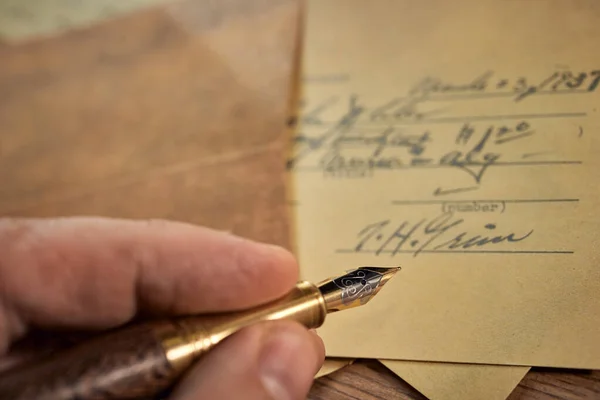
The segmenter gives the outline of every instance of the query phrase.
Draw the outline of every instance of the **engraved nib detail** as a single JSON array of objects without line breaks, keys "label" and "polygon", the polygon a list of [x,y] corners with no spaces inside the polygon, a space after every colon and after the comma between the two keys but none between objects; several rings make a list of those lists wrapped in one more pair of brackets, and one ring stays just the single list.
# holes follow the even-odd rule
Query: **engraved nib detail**
[{"label": "engraved nib detail", "polygon": [[348,272],[345,275],[322,282],[319,287],[326,304],[327,312],[329,313],[363,305],[372,299],[386,283],[390,279],[400,270],[400,267],[362,267]]}]

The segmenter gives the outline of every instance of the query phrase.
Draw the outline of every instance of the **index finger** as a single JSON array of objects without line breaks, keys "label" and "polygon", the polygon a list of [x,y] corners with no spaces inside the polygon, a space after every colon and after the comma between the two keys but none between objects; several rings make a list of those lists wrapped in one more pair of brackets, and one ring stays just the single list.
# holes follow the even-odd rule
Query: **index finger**
[{"label": "index finger", "polygon": [[0,219],[0,322],[7,321],[5,330],[13,337],[22,334],[27,327],[78,327],[105,328],[125,323],[141,310],[177,315],[182,314],[241,309],[272,300],[285,294],[298,280],[298,267],[292,255],[281,248],[255,242],[214,230],[182,223],[163,221],[135,221],[100,218],[62,218],[58,219]]}]

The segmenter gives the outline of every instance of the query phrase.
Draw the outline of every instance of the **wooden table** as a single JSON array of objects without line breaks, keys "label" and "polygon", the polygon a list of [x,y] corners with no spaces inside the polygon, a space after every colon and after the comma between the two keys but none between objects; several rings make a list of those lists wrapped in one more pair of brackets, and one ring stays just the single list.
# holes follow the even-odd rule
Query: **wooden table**
[{"label": "wooden table", "polygon": [[[295,13],[292,1],[274,0],[257,7],[227,10],[231,15],[215,12],[213,22],[203,14],[186,13],[184,9],[168,14],[159,9],[138,14],[60,38],[22,46],[0,46],[0,176],[4,185],[0,189],[0,216],[43,216],[93,214],[139,218],[158,217],[185,220],[284,245],[288,242],[285,212],[281,126],[286,117],[285,92],[291,69]],[[375,399],[421,399],[425,398],[376,361],[360,361],[316,381],[309,395],[310,400]],[[529,373],[510,399],[600,399],[600,373],[536,370]],[[234,71],[227,64],[245,51],[246,32],[252,32],[255,49],[240,60],[255,67]],[[251,58],[251,54],[271,54],[275,56]]]},{"label": "wooden table", "polygon": [[[427,400],[424,396],[390,371],[380,363],[374,360],[359,360],[353,364],[318,379],[313,386],[308,398],[310,400],[345,400],[349,399],[364,400]],[[600,399],[600,371],[575,371],[533,368],[513,392],[508,400],[542,400],[559,399],[563,400]]]}]

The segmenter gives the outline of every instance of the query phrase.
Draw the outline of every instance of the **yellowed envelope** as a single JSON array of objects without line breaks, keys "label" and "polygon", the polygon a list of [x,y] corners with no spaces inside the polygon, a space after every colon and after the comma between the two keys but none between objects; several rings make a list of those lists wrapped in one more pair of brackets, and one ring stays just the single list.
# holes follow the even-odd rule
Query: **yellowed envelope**
[{"label": "yellowed envelope", "polygon": [[357,265],[401,265],[404,269],[365,307],[333,315],[320,332],[326,343],[329,356],[585,368],[600,368],[600,348],[596,345],[600,327],[600,271],[597,267],[600,225],[598,218],[600,172],[597,105],[600,59],[596,48],[600,30],[600,7],[593,1],[573,3],[546,0],[533,2],[495,1],[322,0],[309,3],[304,61],[303,105],[290,168],[294,171],[298,254],[304,278],[316,281]]},{"label": "yellowed envelope", "polygon": [[172,0],[34,0],[1,0],[0,5],[0,38],[9,42],[15,42],[35,38],[59,35],[71,29],[78,29],[107,20],[120,17],[138,10],[166,3]]},{"label": "yellowed envelope", "polygon": [[528,367],[520,367],[487,365],[444,363],[406,361],[392,361],[382,360],[383,364],[431,400],[502,400],[506,399],[527,373],[529,369]]},{"label": "yellowed envelope", "polygon": [[[488,365],[445,363],[381,360],[385,366],[431,400],[502,400],[506,399],[527,373],[529,369],[528,367],[519,367]],[[352,363],[353,359],[335,358],[327,358],[324,364],[315,377],[318,378],[336,371]]]},{"label": "yellowed envelope", "polygon": [[314,379],[324,376],[328,375],[350,364],[354,361],[352,359],[336,358],[327,358],[323,365],[317,373]]}]

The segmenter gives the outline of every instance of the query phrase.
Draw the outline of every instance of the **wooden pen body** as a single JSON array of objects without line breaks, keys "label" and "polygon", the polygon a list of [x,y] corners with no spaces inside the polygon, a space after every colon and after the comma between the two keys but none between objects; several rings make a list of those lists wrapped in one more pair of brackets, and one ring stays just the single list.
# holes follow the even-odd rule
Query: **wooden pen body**
[{"label": "wooden pen body", "polygon": [[0,376],[0,399],[20,400],[131,399],[147,398],[168,388],[180,373],[168,360],[163,344],[166,335],[178,336],[178,327],[171,323],[164,323],[135,326],[101,336],[41,360],[32,362]]},{"label": "wooden pen body", "polygon": [[245,327],[261,321],[281,319],[293,320],[301,323],[308,328],[317,328],[324,322],[326,311],[323,298],[316,286],[302,281],[285,297],[256,309],[222,315],[183,318],[171,321],[150,322],[115,331],[80,344],[36,362],[32,362],[0,375],[0,399],[23,400],[106,400],[161,399],[165,391],[171,388],[192,363],[228,336]]}]

